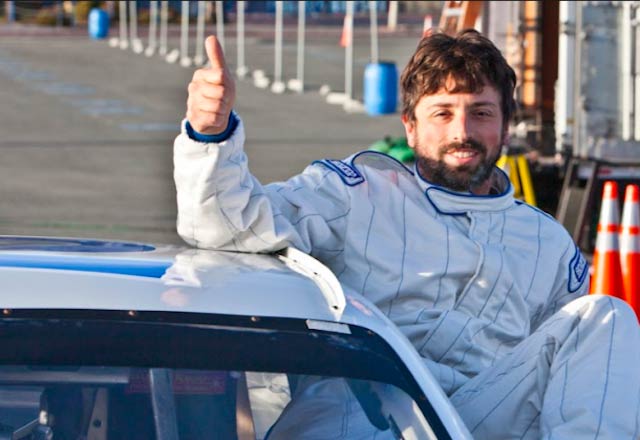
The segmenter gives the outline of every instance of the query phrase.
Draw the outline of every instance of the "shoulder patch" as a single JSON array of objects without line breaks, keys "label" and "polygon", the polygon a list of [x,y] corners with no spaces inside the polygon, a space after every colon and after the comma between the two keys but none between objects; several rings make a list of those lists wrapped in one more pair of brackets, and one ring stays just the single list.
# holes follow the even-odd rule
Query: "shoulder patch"
[{"label": "shoulder patch", "polygon": [[321,163],[337,173],[345,184],[349,186],[354,186],[364,182],[365,179],[359,171],[353,166],[340,160],[325,159],[316,162]]},{"label": "shoulder patch", "polygon": [[572,293],[577,291],[582,285],[587,277],[588,271],[588,265],[584,257],[576,244],[574,255],[569,263],[568,291]]}]

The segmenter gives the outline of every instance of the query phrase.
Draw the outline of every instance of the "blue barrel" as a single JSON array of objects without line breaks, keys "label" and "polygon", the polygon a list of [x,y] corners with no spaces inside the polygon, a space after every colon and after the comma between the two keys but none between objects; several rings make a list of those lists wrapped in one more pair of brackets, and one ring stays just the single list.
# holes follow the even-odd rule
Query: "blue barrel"
[{"label": "blue barrel", "polygon": [[96,39],[101,39],[105,38],[108,34],[109,28],[109,16],[107,12],[101,9],[95,8],[90,11],[88,19],[88,31],[91,38]]},{"label": "blue barrel", "polygon": [[389,62],[381,62],[377,63],[371,63],[366,66],[364,74],[364,103],[366,111],[370,115],[377,115],[394,113],[396,109],[398,97],[398,73],[395,63]]}]

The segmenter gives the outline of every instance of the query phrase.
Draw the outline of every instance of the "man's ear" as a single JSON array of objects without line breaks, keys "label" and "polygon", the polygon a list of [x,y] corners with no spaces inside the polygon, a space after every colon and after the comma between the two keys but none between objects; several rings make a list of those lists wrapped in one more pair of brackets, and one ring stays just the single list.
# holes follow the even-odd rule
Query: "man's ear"
[{"label": "man's ear", "polygon": [[407,144],[412,148],[416,147],[415,146],[415,121],[410,120],[406,114],[402,114],[401,119],[403,126],[404,126],[407,140]]},{"label": "man's ear", "polygon": [[506,126],[503,131],[503,138],[502,144],[503,146],[507,146],[510,144],[511,138],[511,133],[510,135],[508,124],[505,124]]}]

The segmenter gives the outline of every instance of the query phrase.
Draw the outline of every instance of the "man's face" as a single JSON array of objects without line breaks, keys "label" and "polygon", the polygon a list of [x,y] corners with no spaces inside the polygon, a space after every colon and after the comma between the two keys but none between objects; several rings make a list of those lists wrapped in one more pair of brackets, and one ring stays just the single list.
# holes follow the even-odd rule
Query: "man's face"
[{"label": "man's face", "polygon": [[476,194],[488,194],[491,183],[489,179],[493,167],[501,153],[501,149],[507,137],[506,127],[504,127],[499,93],[494,87],[486,85],[479,93],[449,93],[444,88],[434,94],[422,96],[415,108],[415,121],[411,121],[403,114],[402,121],[406,131],[408,144],[415,150],[418,169],[422,175],[432,183],[446,187],[455,191],[470,191]]}]

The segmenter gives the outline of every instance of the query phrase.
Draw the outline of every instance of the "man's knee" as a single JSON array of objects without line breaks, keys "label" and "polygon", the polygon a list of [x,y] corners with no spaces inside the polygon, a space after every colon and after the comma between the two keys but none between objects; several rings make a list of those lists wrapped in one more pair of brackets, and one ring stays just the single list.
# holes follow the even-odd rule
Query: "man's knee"
[{"label": "man's knee", "polygon": [[594,294],[584,296],[573,301],[565,306],[568,311],[578,314],[581,320],[594,326],[606,328],[613,327],[618,331],[628,332],[627,336],[630,338],[636,338],[640,336],[638,322],[638,320],[633,309],[624,301],[618,298],[607,295]]}]

